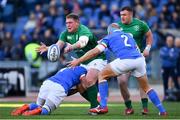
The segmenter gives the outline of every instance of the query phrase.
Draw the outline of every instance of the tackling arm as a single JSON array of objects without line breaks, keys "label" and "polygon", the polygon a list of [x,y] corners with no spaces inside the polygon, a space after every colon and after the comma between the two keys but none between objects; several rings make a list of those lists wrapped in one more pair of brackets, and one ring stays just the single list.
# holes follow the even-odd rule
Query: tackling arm
[{"label": "tackling arm", "polygon": [[78,59],[72,60],[74,61],[69,62],[68,66],[73,67],[79,65],[79,64],[92,58],[97,56],[97,55],[101,53],[101,51],[96,47],[92,49],[85,54],[81,57]]},{"label": "tackling arm", "polygon": [[97,55],[101,53],[101,51],[97,48],[95,46],[95,48],[87,52],[86,54],[79,58],[79,62],[81,63],[90,59],[97,56]]}]

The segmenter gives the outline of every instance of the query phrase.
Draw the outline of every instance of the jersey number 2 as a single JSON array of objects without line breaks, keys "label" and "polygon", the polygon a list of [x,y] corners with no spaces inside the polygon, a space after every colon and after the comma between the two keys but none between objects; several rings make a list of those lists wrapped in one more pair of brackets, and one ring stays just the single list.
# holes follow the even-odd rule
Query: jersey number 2
[{"label": "jersey number 2", "polygon": [[131,47],[131,44],[126,43],[128,42],[128,37],[125,35],[121,35],[121,38],[124,38],[124,45],[128,47]]}]

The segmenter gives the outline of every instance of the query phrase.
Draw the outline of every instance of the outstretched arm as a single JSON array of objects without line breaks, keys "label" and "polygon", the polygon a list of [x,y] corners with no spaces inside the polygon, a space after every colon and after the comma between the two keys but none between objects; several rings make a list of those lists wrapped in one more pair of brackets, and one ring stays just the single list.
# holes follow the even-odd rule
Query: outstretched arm
[{"label": "outstretched arm", "polygon": [[[37,48],[36,49],[37,52],[41,52],[39,53],[41,54],[45,52],[48,51],[48,46],[47,46],[43,43],[41,41],[41,45]],[[59,40],[58,40],[56,44],[62,49],[64,45],[64,42]]]},{"label": "outstretched arm", "polygon": [[40,52],[40,54],[42,54],[48,50],[48,48],[45,44],[41,42],[40,44],[42,44],[40,46],[36,48],[36,52]]},{"label": "outstretched arm", "polygon": [[92,58],[95,57],[102,52],[103,51],[101,51],[96,47],[92,49],[85,54],[81,57],[78,59],[74,60],[70,62],[69,62],[68,66],[73,67],[79,65],[79,64]]}]

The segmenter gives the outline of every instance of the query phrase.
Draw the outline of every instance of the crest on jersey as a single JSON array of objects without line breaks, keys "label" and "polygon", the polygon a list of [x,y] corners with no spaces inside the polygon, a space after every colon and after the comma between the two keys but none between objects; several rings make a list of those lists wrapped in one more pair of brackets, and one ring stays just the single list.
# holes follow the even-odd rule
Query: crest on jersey
[{"label": "crest on jersey", "polygon": [[140,27],[137,25],[135,25],[134,28],[135,31],[140,31]]}]

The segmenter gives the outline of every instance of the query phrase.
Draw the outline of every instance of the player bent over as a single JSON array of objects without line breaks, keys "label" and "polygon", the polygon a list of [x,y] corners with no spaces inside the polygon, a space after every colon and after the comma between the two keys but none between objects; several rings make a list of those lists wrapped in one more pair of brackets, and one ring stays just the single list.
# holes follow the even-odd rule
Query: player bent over
[{"label": "player bent over", "polygon": [[[72,57],[78,57],[78,58],[85,54],[85,53],[93,48],[97,45],[98,38],[91,32],[89,28],[82,24],[81,25],[80,19],[78,15],[74,13],[71,13],[66,16],[66,29],[61,33],[60,34],[59,39],[56,44],[61,48],[61,51],[64,47],[64,53],[67,53],[71,51],[75,52],[76,55]],[[102,53],[101,55],[97,56],[97,57],[83,63],[82,63],[88,70],[87,75],[86,73],[86,78],[78,88],[78,92],[88,101],[90,102],[90,108],[89,112],[91,115],[90,110],[93,108],[97,107],[99,104],[99,102],[97,100],[97,94],[98,90],[96,84],[98,78],[98,74],[101,70],[107,63],[105,60],[105,54]],[[36,51],[41,53],[41,54],[48,50],[48,46],[47,46],[44,44],[43,44],[35,50],[38,50]]]},{"label": "player bent over", "polygon": [[98,80],[99,84],[98,83],[100,96],[101,97],[100,106],[91,110],[91,112],[97,113],[100,114],[107,113],[108,111],[107,103],[108,95],[108,84],[107,79],[111,77],[115,77],[124,73],[131,72],[132,75],[136,77],[138,81],[140,86],[148,96],[154,105],[158,108],[160,116],[161,115],[166,117],[167,113],[155,91],[149,86],[146,73],[146,66],[145,59],[139,51],[135,42],[135,41],[131,35],[126,33],[122,32],[117,24],[113,23],[108,27],[108,31],[109,35],[102,39],[102,40],[99,45],[98,45],[93,49],[89,51],[79,59],[71,61],[68,66],[75,66],[81,63],[82,62],[87,60],[99,54],[105,50],[107,48],[111,50],[115,55],[117,58],[106,66],[99,74],[98,76]]},{"label": "player bent over", "polygon": [[79,84],[81,81],[85,79],[85,74],[86,76],[87,71],[84,67],[80,66],[76,66],[78,67],[68,68],[62,69],[59,71],[53,76],[44,81],[40,88],[36,103],[32,103],[23,105],[23,106],[12,111],[11,115],[15,116],[20,115],[28,116],[33,115],[47,115],[54,111],[60,104],[62,101],[67,95],[67,94],[71,87],[72,87]]}]

